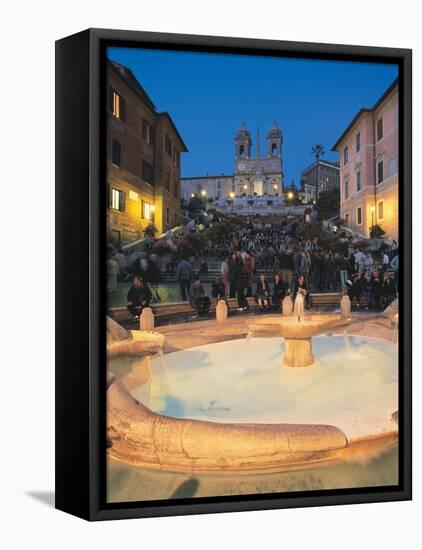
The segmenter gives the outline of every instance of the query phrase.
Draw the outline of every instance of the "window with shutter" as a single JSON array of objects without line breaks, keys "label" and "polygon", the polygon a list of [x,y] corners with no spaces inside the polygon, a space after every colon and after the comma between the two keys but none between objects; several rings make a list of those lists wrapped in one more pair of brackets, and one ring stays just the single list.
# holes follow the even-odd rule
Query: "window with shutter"
[{"label": "window with shutter", "polygon": [[148,144],[153,145],[154,143],[154,129],[150,123],[145,119],[143,119],[142,129],[142,133],[143,137]]},{"label": "window with shutter", "polygon": [[111,190],[109,198],[109,207],[114,210],[116,210],[122,212],[125,210],[125,193],[120,190],[113,188],[111,188]]},{"label": "window with shutter", "polygon": [[382,182],[384,179],[383,162],[382,160],[377,163],[377,182],[378,184]]},{"label": "window with shutter", "polygon": [[166,133],[165,138],[165,150],[167,154],[171,157],[172,155],[172,142],[169,136]]},{"label": "window with shutter", "polygon": [[381,117],[377,122],[377,141],[381,140],[383,136],[383,120]]},{"label": "window with shutter", "polygon": [[126,104],[125,99],[121,96],[119,96],[120,106],[120,120],[125,121],[126,119]]},{"label": "window with shutter", "polygon": [[345,147],[343,155],[344,166],[345,165],[348,163],[349,159],[348,151],[348,147]]},{"label": "window with shutter", "polygon": [[152,165],[147,162],[147,161],[143,160],[142,163],[142,178],[143,180],[151,185],[154,185],[154,169]]},{"label": "window with shutter", "polygon": [[112,162],[115,166],[120,167],[121,165],[121,146],[120,142],[114,139],[112,139]]},{"label": "window with shutter", "polygon": [[120,190],[119,199],[119,208],[120,212],[124,212],[125,210],[125,193],[121,191]]}]

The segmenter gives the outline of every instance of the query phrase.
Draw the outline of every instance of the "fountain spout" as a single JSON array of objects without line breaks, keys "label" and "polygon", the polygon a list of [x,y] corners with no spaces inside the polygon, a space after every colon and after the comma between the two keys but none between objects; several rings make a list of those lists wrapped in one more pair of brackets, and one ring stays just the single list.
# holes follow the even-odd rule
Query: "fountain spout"
[{"label": "fountain spout", "polygon": [[302,293],[298,292],[295,299],[294,304],[294,314],[297,318],[300,324],[301,320],[304,316],[304,297]]}]

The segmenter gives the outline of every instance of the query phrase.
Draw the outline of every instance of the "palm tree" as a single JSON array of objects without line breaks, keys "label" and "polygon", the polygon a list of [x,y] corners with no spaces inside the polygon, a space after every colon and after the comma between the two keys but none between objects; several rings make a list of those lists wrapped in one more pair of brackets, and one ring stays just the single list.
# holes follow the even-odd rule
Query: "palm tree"
[{"label": "palm tree", "polygon": [[321,157],[325,154],[325,150],[323,145],[321,144],[317,144],[313,146],[311,152],[315,157],[317,161],[319,161]]},{"label": "palm tree", "polygon": [[316,202],[317,202],[319,194],[319,161],[321,157],[325,154],[325,150],[323,145],[321,144],[317,144],[313,146],[312,147],[311,152],[315,157],[317,164],[317,168],[316,189]]}]

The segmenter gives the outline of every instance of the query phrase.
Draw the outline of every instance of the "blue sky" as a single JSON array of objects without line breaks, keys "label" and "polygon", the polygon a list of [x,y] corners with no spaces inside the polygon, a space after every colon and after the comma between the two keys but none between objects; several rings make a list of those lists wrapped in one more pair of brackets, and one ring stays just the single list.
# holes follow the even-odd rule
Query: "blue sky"
[{"label": "blue sky", "polygon": [[182,157],[182,177],[234,173],[234,135],[243,121],[252,133],[254,146],[256,142],[256,131],[258,124],[261,131],[261,154],[265,147],[266,133],[273,120],[277,121],[283,133],[283,152],[285,184],[295,181],[297,186],[300,181],[300,172],[314,160],[310,152],[313,144],[322,143],[326,150],[326,160],[336,160],[337,154],[330,151],[331,147],[359,109],[372,106],[398,75],[398,66],[384,64],[293,59],[167,51],[127,48],[108,48],[108,57],[130,68],[150,96],[159,111],[169,111],[189,150]]}]

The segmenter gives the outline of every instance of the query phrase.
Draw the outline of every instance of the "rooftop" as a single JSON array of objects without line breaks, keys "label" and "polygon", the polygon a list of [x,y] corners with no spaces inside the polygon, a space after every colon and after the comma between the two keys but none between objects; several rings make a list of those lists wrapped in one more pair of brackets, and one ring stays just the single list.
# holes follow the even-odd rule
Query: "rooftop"
[{"label": "rooftop", "polygon": [[145,90],[130,69],[123,65],[111,60],[108,60],[109,66],[113,71],[145,105],[159,117],[166,117],[182,145],[184,151],[187,152],[188,150],[186,145],[169,113],[167,112],[157,112],[155,105]]},{"label": "rooftop", "polygon": [[356,123],[361,116],[366,113],[373,113],[384,101],[395,89],[398,85],[398,79],[395,79],[392,83],[383,94],[376,102],[372,107],[368,108],[361,108],[354,117],[350,123],[346,128],[333,146],[331,150],[333,151],[337,151],[340,144]]}]

